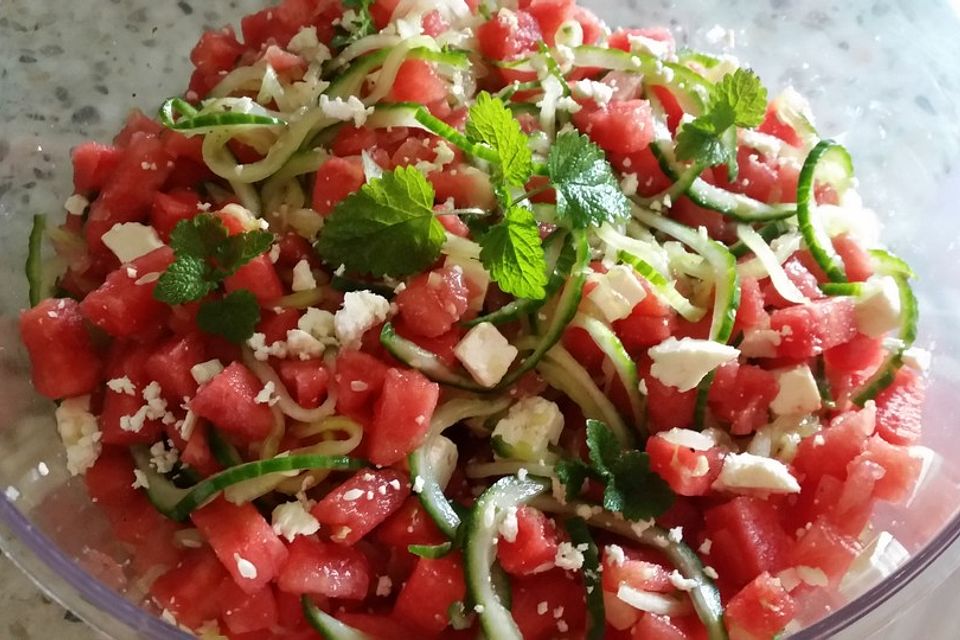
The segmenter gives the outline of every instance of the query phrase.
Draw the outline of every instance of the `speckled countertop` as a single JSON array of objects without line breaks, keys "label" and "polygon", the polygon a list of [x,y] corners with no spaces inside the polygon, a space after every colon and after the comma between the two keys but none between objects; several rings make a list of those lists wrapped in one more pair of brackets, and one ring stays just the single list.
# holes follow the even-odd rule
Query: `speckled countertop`
[{"label": "speckled countertop", "polygon": [[[772,90],[793,83],[811,98],[822,131],[841,138],[852,149],[869,204],[884,211],[899,250],[922,263],[927,255],[948,256],[948,266],[957,265],[955,221],[947,234],[930,234],[930,227],[951,219],[947,204],[960,201],[960,79],[954,67],[960,56],[960,24],[949,0],[886,0],[838,2],[831,0],[729,0],[723,4],[705,0],[595,0],[587,2],[612,24],[670,25],[680,41],[708,49],[729,51],[752,63]],[[69,191],[69,148],[86,138],[108,139],[130,107],[153,111],[163,98],[182,89],[188,76],[187,52],[203,28],[219,26],[256,7],[258,0],[156,2],[148,0],[0,0],[0,250],[0,370],[18,371],[10,341],[10,317],[25,298],[20,269],[24,256],[28,213],[59,210]],[[0,559],[0,637],[20,640],[60,637],[81,640],[97,637],[84,624],[47,599],[5,559]],[[955,638],[955,617],[942,615],[960,589],[960,575],[954,578],[883,632],[882,637],[917,637],[919,629],[931,640]],[[939,338],[955,320],[957,310],[925,305],[925,329]],[[0,388],[0,426],[10,432],[27,405]],[[944,415],[955,403],[948,390],[933,392],[931,410]],[[938,361],[944,375],[960,381],[960,365],[950,356]],[[945,282],[937,293],[947,299],[960,300],[960,286]],[[0,462],[0,482],[9,482],[8,472]]]}]

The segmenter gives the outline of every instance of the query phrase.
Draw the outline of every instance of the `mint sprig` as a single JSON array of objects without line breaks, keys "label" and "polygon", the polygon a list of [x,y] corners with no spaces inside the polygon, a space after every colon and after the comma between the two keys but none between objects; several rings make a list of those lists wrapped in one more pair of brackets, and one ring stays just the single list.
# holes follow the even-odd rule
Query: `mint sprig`
[{"label": "mint sprig", "polygon": [[767,106],[767,92],[759,78],[753,71],[741,68],[730,74],[725,75],[713,88],[705,112],[694,120],[682,126],[677,136],[676,154],[678,159],[693,162],[703,168],[723,164],[727,164],[729,177],[732,181],[738,175],[737,152],[737,127],[756,128],[763,120]]},{"label": "mint sprig", "polygon": [[556,191],[558,223],[573,229],[583,229],[624,218],[630,214],[629,203],[619,184],[603,151],[586,136],[573,132],[559,134],[550,150],[547,161],[547,170],[550,182]]},{"label": "mint sprig", "polygon": [[469,109],[469,117],[465,127],[467,136],[473,141],[488,145],[496,152],[498,159],[497,173],[504,185],[522,187],[529,179],[532,172],[532,153],[528,145],[527,137],[504,103],[486,92],[482,92],[477,96],[475,104]]},{"label": "mint sprig", "polygon": [[564,484],[568,501],[578,497],[586,479],[591,478],[604,482],[603,507],[614,513],[622,513],[625,518],[634,521],[653,519],[663,514],[673,503],[674,495],[665,481],[649,468],[649,455],[638,450],[624,450],[611,430],[602,422],[595,420],[587,420],[587,443],[589,451],[589,464],[580,460],[563,460],[555,466],[558,479]]},{"label": "mint sprig", "polygon": [[343,265],[350,272],[378,276],[402,277],[427,269],[438,257],[445,238],[444,228],[433,213],[435,194],[433,187],[421,173],[412,166],[398,168],[368,182],[359,190],[341,201],[326,222],[316,246],[317,251],[328,264],[336,266]]},{"label": "mint sprig", "polygon": [[159,278],[153,294],[157,300],[173,305],[182,304],[201,299],[218,288],[223,279],[237,272],[241,267],[268,250],[274,241],[274,236],[267,231],[255,230],[230,236],[220,219],[210,214],[200,214],[192,219],[179,222],[171,233],[170,244],[176,259]]},{"label": "mint sprig", "polygon": [[545,295],[545,287],[547,280],[545,256],[537,224],[532,212],[524,207],[515,205],[506,210],[501,222],[493,226],[481,236],[479,242],[481,247],[480,260],[500,289],[519,298],[542,299]]},{"label": "mint sprig", "polygon": [[260,319],[260,306],[253,293],[245,289],[232,292],[221,299],[205,302],[200,306],[197,316],[197,323],[200,329],[207,333],[221,336],[234,343],[241,344],[252,336]]},{"label": "mint sprig", "polygon": [[345,10],[353,10],[355,16],[346,24],[342,23],[337,27],[337,32],[331,40],[331,46],[338,50],[344,48],[353,42],[363,37],[376,33],[377,29],[370,11],[370,7],[374,4],[374,0],[342,0],[342,4]]}]

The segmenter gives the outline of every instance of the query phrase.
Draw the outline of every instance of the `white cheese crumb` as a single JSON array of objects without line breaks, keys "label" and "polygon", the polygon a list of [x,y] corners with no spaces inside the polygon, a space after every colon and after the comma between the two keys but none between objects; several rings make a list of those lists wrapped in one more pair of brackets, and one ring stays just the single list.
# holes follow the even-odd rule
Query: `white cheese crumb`
[{"label": "white cheese crumb", "polygon": [[605,556],[608,561],[615,566],[623,566],[627,559],[624,550],[618,545],[612,544],[605,547]]},{"label": "white cheese crumb", "polygon": [[711,539],[705,538],[703,542],[698,549],[699,552],[705,555],[709,555],[712,549],[712,545],[713,543]]},{"label": "white cheese crumb", "polygon": [[219,359],[213,359],[205,362],[199,363],[191,367],[191,375],[198,385],[202,385],[210,381],[224,369],[223,365]]},{"label": "white cheese crumb", "polygon": [[772,493],[800,493],[800,486],[797,480],[790,472],[786,465],[778,460],[755,455],[748,453],[728,454],[724,459],[723,466],[719,476],[712,486],[716,489],[738,493],[746,491],[760,491]]},{"label": "white cheese crumb", "polygon": [[537,611],[538,615],[545,615],[549,609],[549,603],[546,601],[541,601],[537,606]]},{"label": "white cheese crumb", "polygon": [[418,494],[422,492],[424,488],[425,482],[422,476],[417,475],[414,479],[412,487],[412,491]]},{"label": "white cheese crumb", "polygon": [[704,575],[714,580],[718,580],[719,576],[717,572],[713,567],[709,566],[705,566],[703,570]]},{"label": "white cheese crumb", "polygon": [[624,265],[615,265],[604,274],[596,274],[590,278],[596,285],[588,296],[589,301],[593,303],[607,322],[613,322],[628,317],[635,306],[646,297],[646,291],[640,282],[632,268]]},{"label": "white cheese crumb", "polygon": [[378,597],[386,597],[390,595],[392,591],[392,579],[388,576],[384,575],[379,577],[375,592]]},{"label": "white cheese crumb", "polygon": [[354,488],[346,491],[342,496],[342,500],[350,502],[358,500],[363,497],[364,491],[358,488]]},{"label": "white cheese crumb", "polygon": [[536,456],[546,452],[549,446],[557,444],[564,425],[564,417],[557,404],[538,396],[533,396],[522,399],[511,407],[505,417],[498,421],[492,435],[500,437],[509,446],[522,449],[525,455]]},{"label": "white cheese crumb", "polygon": [[636,173],[628,173],[623,175],[623,177],[620,183],[621,189],[628,197],[636,195],[639,185],[639,180]]},{"label": "white cheese crumb", "polygon": [[311,535],[319,531],[320,525],[316,518],[308,511],[299,500],[278,505],[272,512],[272,528],[277,535],[286,538],[287,542],[292,542],[297,535]]},{"label": "white cheese crumb", "polygon": [[681,543],[683,538],[683,527],[673,527],[668,532],[668,539],[672,542],[677,543]]},{"label": "white cheese crumb", "polygon": [[68,198],[64,204],[65,210],[70,214],[78,216],[82,215],[90,203],[88,199],[79,194],[73,194]]},{"label": "white cheese crumb", "polygon": [[275,384],[271,381],[267,381],[262,388],[254,398],[256,404],[267,404],[268,406],[272,406],[279,402],[279,397],[275,394],[276,389]]},{"label": "white cheese crumb", "polygon": [[334,314],[328,311],[312,307],[309,307],[304,314],[298,321],[298,329],[309,334],[318,341],[327,346],[334,346],[337,344]]},{"label": "white cheese crumb", "polygon": [[46,463],[41,461],[37,466],[37,470],[40,476],[44,477],[48,476],[50,472],[49,468]]},{"label": "white cheese crumb", "polygon": [[601,107],[607,105],[612,99],[615,89],[611,86],[602,82],[587,80],[581,80],[572,84],[571,89],[574,97],[580,99],[589,99],[593,100]]},{"label": "white cheese crumb", "polygon": [[258,575],[257,567],[250,561],[242,557],[238,553],[234,553],[233,557],[239,574],[242,578],[250,580],[255,580]]},{"label": "white cheese crumb", "polygon": [[484,322],[471,328],[455,347],[454,354],[476,381],[483,386],[492,387],[501,381],[518,354],[518,349],[509,342],[492,323]]},{"label": "white cheese crumb", "polygon": [[346,347],[350,348],[359,346],[363,334],[369,329],[383,322],[387,317],[390,311],[390,303],[383,297],[368,291],[355,291],[345,293],[342,307],[336,312],[334,320],[336,336],[340,343]]},{"label": "white cheese crumb", "polygon": [[862,333],[871,337],[877,338],[900,326],[901,304],[899,289],[895,279],[889,276],[870,277],[864,285],[862,295],[855,305],[855,318],[858,330]]},{"label": "white cheese crumb", "polygon": [[503,540],[512,543],[516,541],[518,530],[517,507],[512,505],[507,510],[498,530]]},{"label": "white cheese crumb", "polygon": [[584,559],[583,553],[569,542],[564,541],[559,544],[557,550],[555,557],[555,562],[556,566],[562,569],[573,571],[577,571],[581,569],[583,565]]},{"label": "white cheese crumb", "polygon": [[314,277],[309,262],[305,259],[301,259],[295,266],[292,273],[293,277],[291,287],[292,291],[297,292],[311,290],[317,288],[317,283]]},{"label": "white cheese crumb", "polygon": [[89,411],[90,405],[90,396],[81,396],[73,398],[64,399],[56,410],[55,415],[59,434],[65,446],[67,459],[67,469],[71,475],[80,475],[95,464],[101,450],[100,433],[97,418]]},{"label": "white cheese crumb", "polygon": [[678,590],[687,592],[692,590],[700,585],[700,581],[692,578],[685,578],[679,571],[675,570],[669,574],[669,579],[672,585]]},{"label": "white cheese crumb", "polygon": [[665,385],[672,386],[681,391],[688,391],[695,388],[706,375],[718,367],[737,358],[740,352],[736,348],[713,341],[685,337],[679,340],[672,336],[666,340],[648,350],[648,354],[652,359],[651,374]]},{"label": "white cheese crumb", "polygon": [[120,378],[115,378],[107,381],[107,387],[113,392],[132,396],[136,396],[136,388],[127,375]]},{"label": "white cheese crumb", "polygon": [[171,472],[179,459],[179,452],[174,448],[167,449],[163,442],[157,442],[152,445],[149,450],[151,455],[150,464],[158,473],[164,474]]},{"label": "white cheese crumb", "polygon": [[140,488],[149,489],[149,481],[146,475],[142,470],[138,469],[134,469],[133,473],[135,477],[134,481],[131,486],[135,489]]},{"label": "white cheese crumb", "polygon": [[368,116],[373,114],[374,108],[365,106],[363,102],[355,95],[351,95],[346,101],[339,97],[335,98],[331,100],[326,94],[320,96],[319,105],[322,112],[327,116],[333,119],[341,121],[353,121],[355,127],[362,127],[365,123]]},{"label": "white cheese crumb", "polygon": [[821,405],[821,398],[817,383],[809,366],[803,365],[778,373],[777,380],[779,387],[777,395],[771,403],[770,408],[775,415],[801,415],[811,413],[819,409]]},{"label": "white cheese crumb", "polygon": [[5,496],[9,501],[14,502],[18,500],[21,494],[17,488],[12,486],[8,486],[5,490]]},{"label": "white cheese crumb", "polygon": [[116,224],[102,236],[102,241],[117,257],[121,263],[130,262],[159,248],[165,246],[152,226],[134,222]]}]

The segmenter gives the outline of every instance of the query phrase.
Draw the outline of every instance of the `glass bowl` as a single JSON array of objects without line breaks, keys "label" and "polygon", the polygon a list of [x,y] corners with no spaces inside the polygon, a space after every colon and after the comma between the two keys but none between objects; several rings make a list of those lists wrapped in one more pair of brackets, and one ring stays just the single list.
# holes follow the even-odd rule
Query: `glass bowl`
[{"label": "glass bowl", "polygon": [[[680,44],[734,54],[753,65],[773,92],[792,84],[811,99],[821,133],[840,139],[853,151],[864,199],[885,220],[887,241],[917,269],[922,316],[921,345],[934,350],[923,443],[938,454],[910,508],[884,506],[876,512],[875,527],[894,534],[912,554],[909,560],[882,582],[862,585],[855,601],[824,603],[796,638],[869,637],[887,626],[913,603],[932,593],[960,564],[960,445],[953,434],[956,417],[955,389],[960,380],[960,280],[951,277],[959,261],[960,220],[952,208],[960,198],[960,78],[953,67],[960,58],[960,26],[957,1],[835,3],[822,0],[636,2],[632,0],[585,1],[612,25],[664,25],[673,28]],[[0,546],[42,589],[110,638],[185,639],[189,637],[135,604],[144,589],[123,577],[121,551],[110,539],[101,516],[84,494],[83,483],[68,477],[52,414],[53,405],[34,394],[16,328],[17,311],[26,303],[26,286],[22,273],[31,213],[46,212],[57,218],[70,191],[69,148],[86,139],[109,140],[133,105],[152,113],[163,98],[181,91],[189,74],[188,52],[203,28],[216,28],[260,7],[251,0],[210,3],[82,0],[70,3],[6,0],[0,10],[0,218],[0,283],[0,493]],[[914,623],[930,638],[941,638],[925,623]]]}]

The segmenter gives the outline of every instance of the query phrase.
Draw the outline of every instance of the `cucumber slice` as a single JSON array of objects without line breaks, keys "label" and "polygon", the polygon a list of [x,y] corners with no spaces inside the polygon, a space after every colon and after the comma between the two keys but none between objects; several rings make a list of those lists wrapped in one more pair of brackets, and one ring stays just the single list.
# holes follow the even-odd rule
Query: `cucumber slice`
[{"label": "cucumber slice", "polygon": [[[345,99],[352,95],[358,95],[368,75],[384,64],[392,48],[384,48],[358,58],[351,62],[347,69],[333,79],[326,92],[331,97],[340,97]],[[427,61],[436,63],[457,69],[466,69],[470,67],[470,61],[468,56],[465,52],[455,51],[437,51],[426,48],[411,49],[407,54],[407,58]]]},{"label": "cucumber slice", "polygon": [[33,215],[33,223],[28,243],[28,254],[25,265],[25,272],[29,287],[29,300],[31,307],[35,306],[42,300],[52,294],[53,287],[48,285],[45,280],[42,250],[44,235],[46,227],[46,216],[42,214]]},{"label": "cucumber slice", "polygon": [[854,404],[861,407],[874,398],[893,383],[897,372],[903,365],[904,354],[916,340],[918,329],[919,315],[918,302],[907,278],[900,276],[894,276],[900,293],[901,313],[901,325],[899,333],[899,344],[896,349],[881,366],[879,370],[868,380],[864,384],[862,388],[853,398]]},{"label": "cucumber slice", "polygon": [[498,481],[484,492],[476,502],[466,534],[464,556],[467,585],[483,630],[487,637],[499,640],[522,640],[522,635],[508,608],[504,604],[494,585],[492,574],[496,553],[495,540],[506,509],[522,505],[550,489],[547,482],[533,479],[521,480],[515,477],[506,477]]},{"label": "cucumber slice", "polygon": [[347,625],[321,610],[312,602],[308,596],[304,595],[301,599],[301,606],[308,623],[326,640],[375,640],[372,636]]},{"label": "cucumber slice", "polygon": [[[757,231],[760,237],[768,244],[773,240],[791,231],[792,227],[786,222],[782,220],[778,220],[767,223],[761,226]],[[738,259],[743,257],[752,251],[741,240],[728,247],[729,251]]]},{"label": "cucumber slice", "polygon": [[829,163],[841,169],[841,176],[831,181],[837,187],[845,188],[853,179],[852,159],[845,148],[831,140],[822,140],[810,151],[799,174],[797,196],[797,216],[800,230],[804,240],[814,259],[831,281],[840,283],[847,282],[847,276],[842,262],[834,249],[830,238],[824,229],[817,224],[813,218],[811,208],[815,206],[814,193],[816,179],[821,168]]},{"label": "cucumber slice", "polygon": [[640,381],[636,365],[613,330],[598,319],[582,314],[578,314],[571,325],[578,326],[586,331],[614,368],[625,390],[630,404],[634,428],[639,432],[642,439],[646,437],[645,421],[646,411],[645,407],[646,399],[640,392],[639,387]]},{"label": "cucumber slice", "polygon": [[380,337],[380,342],[389,353],[409,367],[416,369],[432,380],[438,383],[476,393],[491,393],[496,389],[481,386],[465,375],[455,372],[442,362],[438,356],[413,342],[397,335],[391,323],[387,322],[383,327]]},{"label": "cucumber slice", "polygon": [[710,339],[724,343],[730,339],[740,299],[740,285],[736,267],[736,258],[721,244],[680,223],[635,206],[632,215],[640,222],[672,237],[699,253],[713,268],[715,275],[715,291],[714,312],[710,332]]},{"label": "cucumber slice", "polygon": [[584,584],[586,592],[586,600],[588,621],[589,625],[587,631],[586,640],[602,640],[605,634],[606,620],[602,586],[600,560],[598,548],[589,531],[586,521],[579,517],[575,517],[566,521],[565,526],[573,545],[579,549],[586,545],[582,552],[584,560],[583,567]]},{"label": "cucumber slice", "polygon": [[667,280],[664,276],[651,265],[645,261],[625,251],[620,251],[617,258],[622,262],[630,266],[644,279],[650,284],[657,294],[685,319],[691,322],[697,322],[704,316],[705,310],[694,305],[677,291],[674,285]]},{"label": "cucumber slice", "polygon": [[453,548],[452,542],[445,542],[437,545],[422,545],[414,544],[408,545],[408,551],[412,554],[422,558],[435,559],[441,558],[449,554]]},{"label": "cucumber slice", "polygon": [[208,432],[208,440],[211,452],[217,462],[225,468],[234,467],[243,464],[243,460],[238,451],[233,445],[225,440],[217,429],[211,427]]},{"label": "cucumber slice", "polygon": [[344,456],[288,455],[246,463],[232,467],[211,476],[188,489],[177,488],[169,479],[155,471],[150,464],[150,453],[146,447],[138,446],[131,449],[137,468],[148,478],[148,496],[156,508],[167,517],[176,521],[186,520],[191,512],[201,506],[226,488],[241,482],[277,472],[318,469],[353,470],[368,466],[365,461]]},{"label": "cucumber slice", "polygon": [[[728,636],[723,620],[723,606],[719,591],[714,583],[704,572],[704,566],[695,552],[685,544],[672,539],[667,531],[657,526],[652,526],[644,528],[605,511],[586,517],[586,521],[589,526],[600,528],[657,550],[665,555],[683,576],[698,583],[689,593],[695,610],[706,628],[709,640],[727,640]],[[576,516],[579,507],[585,505],[573,503],[561,504],[551,497],[539,497],[530,502],[533,506],[543,511],[570,517]]]},{"label": "cucumber slice", "polygon": [[197,110],[180,98],[170,98],[164,102],[159,111],[159,119],[164,126],[170,129],[184,133],[195,134],[202,134],[227,128],[232,130],[276,126],[284,126],[288,123],[280,117],[232,111],[225,111],[201,114]]}]

